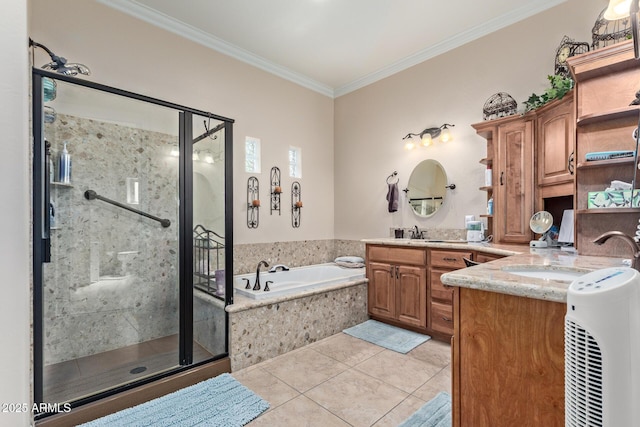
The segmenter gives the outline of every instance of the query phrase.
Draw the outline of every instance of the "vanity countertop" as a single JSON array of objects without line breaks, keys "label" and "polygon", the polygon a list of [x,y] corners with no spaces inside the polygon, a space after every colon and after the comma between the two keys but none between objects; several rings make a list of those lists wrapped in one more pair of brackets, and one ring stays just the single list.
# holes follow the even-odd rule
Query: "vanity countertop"
[{"label": "vanity countertop", "polygon": [[566,302],[567,290],[572,281],[546,279],[517,275],[504,270],[517,268],[524,269],[540,269],[562,271],[580,271],[587,272],[603,268],[625,266],[623,259],[597,256],[584,256],[558,249],[533,249],[526,245],[509,245],[486,243],[467,243],[463,241],[447,240],[440,241],[411,239],[377,238],[379,239],[363,239],[363,243],[438,249],[472,250],[506,256],[504,258],[443,274],[440,281],[447,285],[477,289],[512,295],[557,302]]},{"label": "vanity countertop", "polygon": [[539,270],[542,266],[544,270],[559,271],[581,271],[585,273],[604,268],[625,266],[622,258],[616,258],[593,256],[582,256],[555,249],[532,249],[527,253],[523,253],[443,274],[440,280],[446,285],[470,288],[530,298],[559,302],[566,302],[570,280],[557,280],[520,276],[504,270],[518,268],[522,270]]},{"label": "vanity countertop", "polygon": [[439,249],[473,250],[488,253],[492,253],[497,255],[510,256],[530,251],[528,245],[511,245],[487,243],[469,243],[463,240],[411,239],[381,238],[375,238],[373,239],[363,239],[362,242],[368,244],[374,244],[398,246],[421,247]]}]

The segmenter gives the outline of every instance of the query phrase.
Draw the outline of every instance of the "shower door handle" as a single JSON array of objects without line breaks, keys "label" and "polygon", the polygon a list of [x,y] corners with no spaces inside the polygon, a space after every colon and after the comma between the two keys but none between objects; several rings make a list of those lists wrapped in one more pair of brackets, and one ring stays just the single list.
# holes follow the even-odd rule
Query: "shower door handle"
[{"label": "shower door handle", "polygon": [[50,236],[51,232],[51,210],[50,187],[50,173],[53,173],[50,169],[50,159],[51,153],[50,149],[51,145],[50,142],[45,139],[45,145],[44,168],[42,180],[43,184],[43,201],[42,205],[43,223],[42,244],[43,262],[47,263],[51,262],[51,240]]}]

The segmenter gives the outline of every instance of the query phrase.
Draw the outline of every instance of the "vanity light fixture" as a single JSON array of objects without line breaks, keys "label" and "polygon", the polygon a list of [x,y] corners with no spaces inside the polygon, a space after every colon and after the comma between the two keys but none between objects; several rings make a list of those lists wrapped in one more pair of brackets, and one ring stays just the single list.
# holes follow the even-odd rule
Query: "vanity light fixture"
[{"label": "vanity light fixture", "polygon": [[639,35],[638,12],[640,12],[639,0],[610,0],[607,8],[603,16],[606,19],[611,21],[631,17],[631,33],[633,41],[635,59],[640,59],[640,54]]},{"label": "vanity light fixture", "polygon": [[90,75],[90,71],[88,67],[79,63],[67,63],[67,59],[56,55],[49,49],[45,46],[30,39],[29,40],[29,46],[31,46],[43,49],[50,57],[52,61],[42,66],[43,69],[47,70],[51,70],[64,75],[76,76],[77,74]]},{"label": "vanity light fixture", "polygon": [[454,127],[455,125],[446,123],[438,127],[427,128],[418,134],[416,133],[408,133],[403,139],[405,142],[405,149],[410,150],[415,148],[416,144],[411,137],[415,136],[420,138],[420,145],[427,147],[433,143],[433,139],[439,137],[441,142],[449,142],[452,138],[449,127]]}]

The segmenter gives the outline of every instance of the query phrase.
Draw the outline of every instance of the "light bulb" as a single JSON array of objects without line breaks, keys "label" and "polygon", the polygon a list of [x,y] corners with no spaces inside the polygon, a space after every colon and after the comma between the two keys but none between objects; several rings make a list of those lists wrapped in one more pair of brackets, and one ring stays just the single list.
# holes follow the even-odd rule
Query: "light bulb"
[{"label": "light bulb", "polygon": [[448,128],[444,128],[441,133],[440,138],[441,142],[447,142],[451,140],[452,138],[450,131]]},{"label": "light bulb", "polygon": [[427,147],[431,145],[432,143],[432,139],[431,134],[427,133],[424,133],[421,139],[421,144],[425,147]]},{"label": "light bulb", "polygon": [[415,149],[415,143],[414,143],[412,138],[410,137],[407,139],[406,140],[404,148],[407,150],[412,150],[414,147]]},{"label": "light bulb", "polygon": [[179,157],[179,150],[178,146],[173,146],[171,150],[170,155],[174,157]]},{"label": "light bulb", "polygon": [[609,4],[603,16],[606,20],[618,20],[629,16],[630,12],[631,0],[610,0]]},{"label": "light bulb", "polygon": [[214,162],[214,161],[213,157],[211,153],[207,153],[206,155],[205,153],[204,161],[209,164],[213,164]]}]

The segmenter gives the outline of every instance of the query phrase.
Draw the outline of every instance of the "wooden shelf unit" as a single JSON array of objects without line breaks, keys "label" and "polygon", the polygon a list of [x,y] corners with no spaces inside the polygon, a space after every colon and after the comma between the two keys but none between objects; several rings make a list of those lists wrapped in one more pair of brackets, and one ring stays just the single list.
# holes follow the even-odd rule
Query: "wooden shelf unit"
[{"label": "wooden shelf unit", "polygon": [[604,232],[618,230],[633,237],[640,217],[640,208],[620,208],[588,209],[588,192],[603,191],[614,180],[631,182],[637,170],[632,157],[598,161],[586,161],[585,155],[591,152],[621,150],[635,150],[636,144],[632,133],[638,125],[640,112],[639,106],[629,106],[640,86],[640,64],[634,59],[632,42],[628,41],[569,58],[568,63],[576,84],[575,102],[576,120],[576,136],[575,229],[576,247],[581,254],[621,257],[629,258],[631,254],[627,243],[617,239],[611,239],[602,245],[595,245],[592,241]]}]

